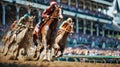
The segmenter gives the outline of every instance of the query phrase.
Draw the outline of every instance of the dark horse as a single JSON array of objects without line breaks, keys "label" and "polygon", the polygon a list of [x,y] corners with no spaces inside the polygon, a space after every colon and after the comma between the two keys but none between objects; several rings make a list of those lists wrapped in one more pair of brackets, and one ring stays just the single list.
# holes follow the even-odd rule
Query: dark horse
[{"label": "dark horse", "polygon": [[[56,28],[58,24],[58,20],[59,22],[63,17],[61,11],[62,13],[61,8],[62,7],[56,6],[55,5],[55,9],[54,9],[52,14],[51,15],[49,19],[45,20],[43,24],[42,23],[42,27],[40,27],[40,31],[39,32],[36,30],[37,26],[34,30],[33,35],[33,39],[34,43],[36,43],[38,38],[39,40],[41,44],[40,43],[40,48],[39,52],[40,54],[43,50],[44,48],[45,52],[45,55],[44,53],[45,57],[43,57],[47,60],[50,60],[47,55],[48,51],[50,51],[50,47],[51,48],[55,38],[54,36],[56,35]],[[37,52],[36,54],[37,50],[35,53],[36,56]],[[39,60],[39,55],[38,58]]]},{"label": "dark horse", "polygon": [[[63,54],[64,49],[65,49],[67,37],[68,37],[68,34],[73,34],[74,32],[74,27],[73,29],[74,24],[72,23],[68,23],[70,24],[64,24],[64,29],[59,29],[57,33],[57,35],[55,39],[55,42],[52,49],[52,55],[53,59],[55,57],[61,57]],[[58,56],[58,51],[60,51],[60,54]]]}]

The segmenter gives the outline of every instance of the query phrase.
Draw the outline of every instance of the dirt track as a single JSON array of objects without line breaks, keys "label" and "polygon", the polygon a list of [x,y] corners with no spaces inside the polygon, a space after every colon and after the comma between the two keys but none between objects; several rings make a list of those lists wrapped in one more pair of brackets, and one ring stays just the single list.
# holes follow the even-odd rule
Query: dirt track
[{"label": "dirt track", "polygon": [[82,62],[84,63],[78,62],[69,62],[61,61],[47,62],[33,61],[27,61],[19,60],[21,61],[15,60],[8,60],[8,57],[2,56],[0,56],[0,67],[120,67],[120,64],[109,64],[95,63],[86,63]]},{"label": "dirt track", "polygon": [[24,61],[18,61],[20,62],[16,61],[8,61],[10,62],[6,61],[8,62],[4,61],[6,62],[0,62],[0,67],[120,67],[120,65],[114,64],[99,64],[95,63],[97,64],[93,63],[92,64],[90,63],[86,63],[72,62],[43,62],[41,63],[37,61],[38,62],[31,61],[27,62],[29,61],[22,62]]},{"label": "dirt track", "polygon": [[30,61],[18,60],[20,61],[16,60],[9,60],[9,57],[11,56],[3,56],[1,52],[0,55],[0,67],[120,67],[120,64],[107,64],[103,63],[105,64],[101,63],[87,63],[81,62],[83,63],[79,62],[70,62],[60,61],[48,62],[34,61]]}]

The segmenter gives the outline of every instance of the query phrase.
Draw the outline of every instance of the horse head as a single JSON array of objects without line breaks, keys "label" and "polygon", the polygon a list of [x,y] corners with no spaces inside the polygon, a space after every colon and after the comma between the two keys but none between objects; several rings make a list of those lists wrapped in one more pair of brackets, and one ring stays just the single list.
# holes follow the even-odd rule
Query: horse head
[{"label": "horse head", "polygon": [[62,12],[62,6],[59,6],[59,21],[62,21],[63,17]]},{"label": "horse head", "polygon": [[31,37],[32,36],[31,32],[32,33],[34,29],[33,25],[34,19],[35,21],[35,16],[30,16],[28,20],[28,23],[26,27],[28,30],[27,34],[31,35],[29,36]]},{"label": "horse head", "polygon": [[36,16],[30,16],[28,21],[29,23],[29,27],[32,28],[33,28],[33,24],[35,17]]},{"label": "horse head", "polygon": [[35,18],[35,16],[30,16],[29,18],[29,22],[33,22]]},{"label": "horse head", "polygon": [[59,20],[57,21],[62,21],[63,18],[62,13],[62,6],[55,6],[55,8],[52,14],[52,18],[57,19]]}]

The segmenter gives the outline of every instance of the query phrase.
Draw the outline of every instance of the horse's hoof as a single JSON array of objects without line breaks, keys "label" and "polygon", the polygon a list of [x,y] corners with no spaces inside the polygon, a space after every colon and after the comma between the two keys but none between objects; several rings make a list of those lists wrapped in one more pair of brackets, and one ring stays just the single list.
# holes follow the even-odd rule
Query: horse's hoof
[{"label": "horse's hoof", "polygon": [[38,61],[40,57],[35,57],[34,60],[37,61]]},{"label": "horse's hoof", "polygon": [[27,56],[27,53],[21,52],[21,55],[25,56],[26,54]]},{"label": "horse's hoof", "polygon": [[63,54],[59,54],[61,55],[56,56],[56,58],[59,58],[63,56]]},{"label": "horse's hoof", "polygon": [[48,61],[53,62],[54,62],[54,59],[51,59]]},{"label": "horse's hoof", "polygon": [[35,58],[37,57],[37,54],[36,54],[32,57]]},{"label": "horse's hoof", "polygon": [[15,56],[10,56],[9,60],[15,60]]},{"label": "horse's hoof", "polygon": [[53,55],[52,58],[55,58],[57,56]]}]

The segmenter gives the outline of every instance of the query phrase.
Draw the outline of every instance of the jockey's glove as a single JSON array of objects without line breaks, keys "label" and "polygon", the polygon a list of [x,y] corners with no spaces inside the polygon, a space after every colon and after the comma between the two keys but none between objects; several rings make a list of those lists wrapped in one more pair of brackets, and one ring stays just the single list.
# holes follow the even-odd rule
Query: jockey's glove
[{"label": "jockey's glove", "polygon": [[47,15],[47,19],[48,18],[51,16]]}]

